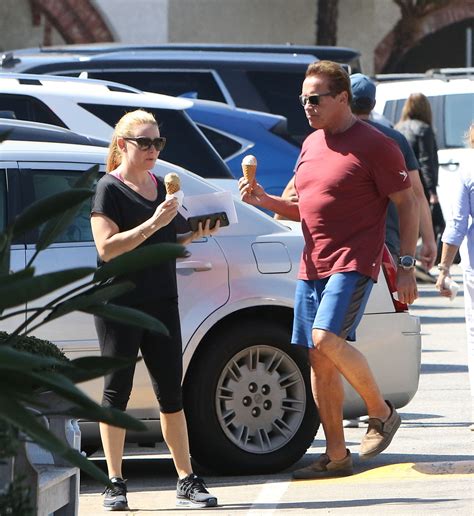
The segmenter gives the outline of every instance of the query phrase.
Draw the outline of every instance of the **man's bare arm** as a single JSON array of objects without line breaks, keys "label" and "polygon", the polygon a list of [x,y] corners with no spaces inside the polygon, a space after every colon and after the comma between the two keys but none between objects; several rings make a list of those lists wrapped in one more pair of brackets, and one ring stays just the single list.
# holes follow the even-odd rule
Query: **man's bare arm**
[{"label": "man's bare arm", "polygon": [[267,194],[259,183],[251,187],[243,176],[239,181],[239,188],[242,200],[246,203],[266,209],[279,215],[283,218],[299,222],[300,218],[298,204],[290,200],[276,196]]},{"label": "man's bare arm", "polygon": [[424,192],[423,186],[421,182],[419,171],[416,169],[408,171],[414,193],[419,205],[420,215],[420,222],[419,229],[422,241],[422,247],[420,255],[421,262],[424,268],[428,270],[433,267],[437,254],[437,247],[435,239],[430,208]]},{"label": "man's bare arm", "polygon": [[[410,188],[390,194],[390,198],[395,205],[399,215],[400,237],[400,256],[407,255],[414,256],[419,232],[419,206],[413,191],[412,186]],[[406,270],[398,266],[397,273],[397,289],[399,300],[403,303],[411,304],[418,296],[414,269]]]},{"label": "man's bare arm", "polygon": [[[286,186],[282,193],[282,199],[284,199],[293,203],[297,204],[298,202],[298,198],[295,186],[294,179],[295,181],[295,176],[292,176],[292,177]],[[283,220],[286,218],[285,217],[279,214],[275,214],[274,218],[278,220]]]}]

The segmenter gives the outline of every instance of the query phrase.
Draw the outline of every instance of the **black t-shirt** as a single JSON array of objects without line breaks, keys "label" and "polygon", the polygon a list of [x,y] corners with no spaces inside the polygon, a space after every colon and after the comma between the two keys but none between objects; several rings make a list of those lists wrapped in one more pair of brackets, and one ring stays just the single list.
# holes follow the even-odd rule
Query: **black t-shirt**
[{"label": "black t-shirt", "polygon": [[[132,229],[139,225],[152,216],[158,206],[165,200],[166,192],[162,179],[157,178],[157,187],[158,195],[156,200],[152,201],[146,199],[117,178],[110,174],[106,174],[98,182],[92,205],[91,212],[105,215],[117,224],[120,232]],[[111,282],[126,280],[132,281],[136,286],[134,290],[111,300],[115,304],[133,306],[159,300],[177,298],[176,260],[169,260],[140,271],[124,275]],[[157,231],[139,245],[141,246],[162,243],[176,243],[177,234],[175,220]],[[98,256],[98,267],[102,265],[102,260]]]}]

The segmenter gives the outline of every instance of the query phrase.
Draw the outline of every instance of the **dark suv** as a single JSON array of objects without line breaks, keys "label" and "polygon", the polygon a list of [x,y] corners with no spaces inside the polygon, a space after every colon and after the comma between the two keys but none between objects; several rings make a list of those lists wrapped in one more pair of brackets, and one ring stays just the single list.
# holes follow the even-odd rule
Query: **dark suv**
[{"label": "dark suv", "polygon": [[71,52],[85,54],[94,54],[130,50],[189,50],[212,51],[247,52],[297,54],[309,54],[320,60],[331,60],[345,65],[350,73],[361,73],[360,52],[354,48],[336,46],[316,45],[272,44],[234,44],[212,43],[188,43],[144,44],[102,43],[63,45],[44,47],[38,47],[16,50],[15,54],[22,54],[41,53],[48,54],[62,52]]},{"label": "dark suv", "polygon": [[313,54],[213,51],[181,50],[152,50],[139,48],[132,50],[114,51],[110,50],[100,53],[89,53],[57,51],[52,53],[17,51],[6,53],[0,61],[0,72],[21,72],[77,76],[82,73],[90,78],[103,79],[130,85],[142,90],[178,96],[179,95],[224,102],[234,106],[283,115],[288,119],[288,131],[299,142],[308,134],[309,128],[298,98],[307,65],[317,60]]}]

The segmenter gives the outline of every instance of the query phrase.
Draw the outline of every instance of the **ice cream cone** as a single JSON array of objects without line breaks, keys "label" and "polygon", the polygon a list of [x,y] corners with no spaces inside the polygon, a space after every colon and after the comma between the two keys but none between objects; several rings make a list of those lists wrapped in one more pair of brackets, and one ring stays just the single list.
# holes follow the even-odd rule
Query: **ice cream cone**
[{"label": "ice cream cone", "polygon": [[257,161],[255,157],[251,155],[246,155],[243,159],[241,164],[243,175],[251,187],[255,186],[256,178]]},{"label": "ice cream cone", "polygon": [[179,191],[181,188],[180,180],[179,176],[175,173],[169,173],[165,176],[164,180],[166,191],[168,195],[172,195]]}]

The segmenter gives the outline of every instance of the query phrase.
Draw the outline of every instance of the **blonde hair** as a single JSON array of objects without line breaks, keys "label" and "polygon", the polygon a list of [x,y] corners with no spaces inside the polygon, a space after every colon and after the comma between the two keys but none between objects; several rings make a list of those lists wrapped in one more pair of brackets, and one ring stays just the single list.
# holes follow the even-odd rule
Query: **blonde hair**
[{"label": "blonde hair", "polygon": [[115,127],[109,147],[106,165],[106,171],[110,172],[116,169],[120,164],[122,160],[122,156],[117,141],[118,137],[129,137],[133,136],[133,131],[136,126],[147,124],[154,124],[158,126],[158,124],[152,113],[139,109],[127,113],[118,121]]},{"label": "blonde hair", "polygon": [[327,60],[322,60],[310,64],[307,69],[305,76],[305,78],[322,75],[328,79],[330,92],[334,95],[336,95],[344,91],[347,92],[349,105],[352,101],[352,94],[350,78],[345,69],[339,64],[335,62]]},{"label": "blonde hair", "polygon": [[432,115],[431,106],[426,96],[421,93],[414,93],[410,94],[403,107],[400,119],[401,122],[411,119],[419,120],[431,126],[432,124]]}]

